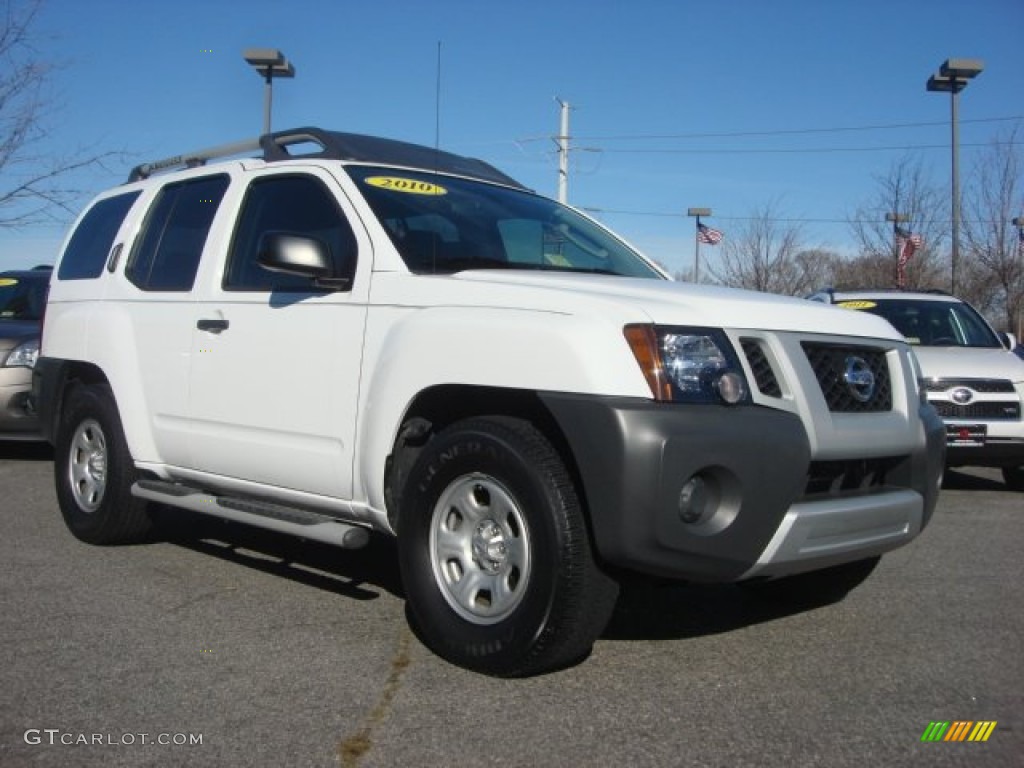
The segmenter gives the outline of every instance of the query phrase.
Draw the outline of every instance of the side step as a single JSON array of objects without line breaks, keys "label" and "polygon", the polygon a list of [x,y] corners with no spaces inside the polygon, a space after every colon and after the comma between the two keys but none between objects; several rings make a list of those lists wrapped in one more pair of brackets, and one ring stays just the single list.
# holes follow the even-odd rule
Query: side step
[{"label": "side step", "polygon": [[143,478],[132,485],[132,494],[137,497],[164,504],[260,527],[349,549],[359,549],[369,542],[368,529],[339,521],[331,517],[306,510],[256,500],[214,495],[185,485]]}]

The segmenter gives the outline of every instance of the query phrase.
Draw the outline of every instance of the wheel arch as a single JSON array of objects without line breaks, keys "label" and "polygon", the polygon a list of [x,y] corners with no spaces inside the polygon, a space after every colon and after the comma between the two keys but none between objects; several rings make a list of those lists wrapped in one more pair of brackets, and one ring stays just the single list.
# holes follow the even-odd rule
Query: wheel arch
[{"label": "wheel arch", "polygon": [[410,403],[403,416],[385,466],[384,490],[388,521],[393,531],[399,531],[401,497],[408,475],[424,446],[439,432],[455,422],[474,417],[499,416],[518,418],[533,424],[554,447],[561,457],[576,487],[589,529],[590,525],[584,488],[576,461],[567,439],[555,418],[535,391],[483,386],[448,384],[434,386],[421,391]]}]

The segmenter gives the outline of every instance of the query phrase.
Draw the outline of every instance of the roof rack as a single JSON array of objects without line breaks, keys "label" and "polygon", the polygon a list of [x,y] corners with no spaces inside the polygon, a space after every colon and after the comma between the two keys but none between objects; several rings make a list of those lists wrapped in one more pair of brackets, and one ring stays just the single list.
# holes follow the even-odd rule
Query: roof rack
[{"label": "roof rack", "polygon": [[180,168],[190,168],[205,165],[207,161],[262,150],[262,159],[267,163],[299,158],[317,158],[367,162],[427,169],[489,181],[522,189],[526,187],[484,161],[460,156],[434,148],[385,138],[330,131],[314,127],[302,127],[263,135],[259,138],[174,156],[134,167],[130,173],[129,182],[145,179],[157,172]]}]

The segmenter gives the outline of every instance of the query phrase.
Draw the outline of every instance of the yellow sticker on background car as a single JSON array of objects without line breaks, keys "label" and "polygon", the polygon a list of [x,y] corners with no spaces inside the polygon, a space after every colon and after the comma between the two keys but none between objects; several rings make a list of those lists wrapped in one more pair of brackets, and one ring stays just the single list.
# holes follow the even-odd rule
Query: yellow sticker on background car
[{"label": "yellow sticker on background car", "polygon": [[836,306],[851,309],[869,309],[877,306],[876,302],[865,300],[851,300],[847,301],[837,302]]},{"label": "yellow sticker on background car", "polygon": [[447,188],[428,182],[409,178],[386,176],[372,176],[365,179],[366,183],[376,187],[410,194],[429,195],[447,195]]},{"label": "yellow sticker on background car", "polygon": [[6,287],[18,284],[18,280],[13,278],[0,278],[0,287]]}]

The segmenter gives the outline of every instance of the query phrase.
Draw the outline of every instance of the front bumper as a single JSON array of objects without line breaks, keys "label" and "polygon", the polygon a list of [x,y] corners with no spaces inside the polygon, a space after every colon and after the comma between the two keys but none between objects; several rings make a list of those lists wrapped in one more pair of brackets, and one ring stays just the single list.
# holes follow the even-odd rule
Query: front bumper
[{"label": "front bumper", "polygon": [[[942,422],[930,407],[922,407],[914,449],[909,454],[869,459],[853,456],[844,460],[814,461],[805,428],[797,415],[765,407],[661,404],[635,399],[548,394],[541,396],[569,442],[590,514],[596,548],[605,562],[631,570],[696,581],[725,582],[758,576],[779,576],[869,557],[908,543],[927,525],[936,503],[944,458],[945,439]],[[683,520],[688,480],[700,477],[699,508],[705,512],[693,523]]]}]

